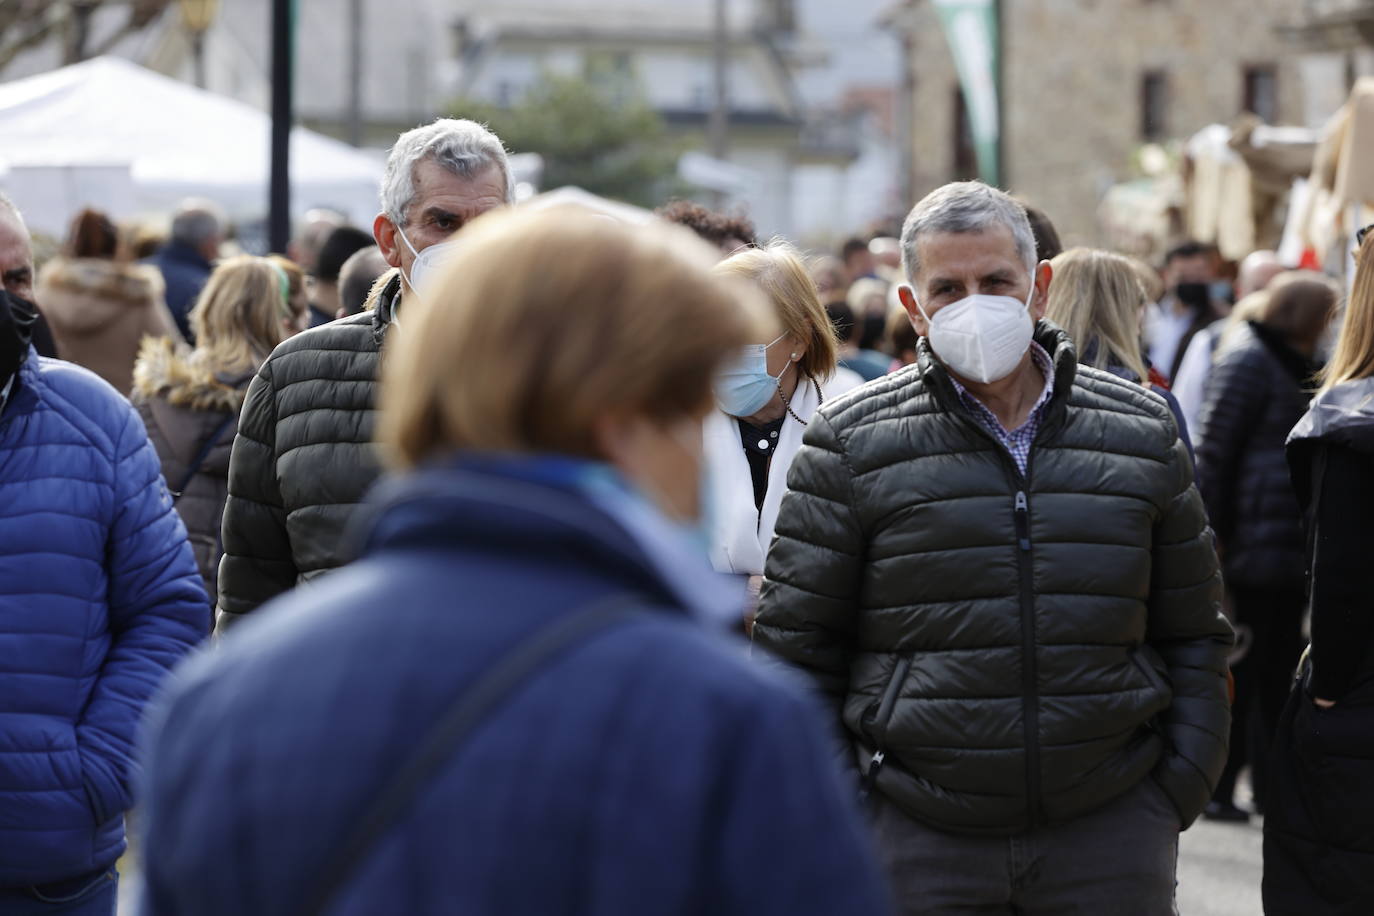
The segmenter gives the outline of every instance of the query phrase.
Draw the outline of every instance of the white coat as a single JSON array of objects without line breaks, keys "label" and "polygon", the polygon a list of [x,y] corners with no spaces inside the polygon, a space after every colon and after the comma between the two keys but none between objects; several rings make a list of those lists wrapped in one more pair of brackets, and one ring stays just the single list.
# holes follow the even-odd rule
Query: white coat
[{"label": "white coat", "polygon": [[[711,512],[711,561],[719,572],[761,576],[767,551],[771,544],[790,465],[801,446],[805,428],[789,414],[783,423],[770,466],[766,493],[761,510],[756,509],[751,475],[736,419],[717,409],[707,416],[704,425],[704,448],[707,461]],[[827,402],[862,384],[863,380],[852,371],[841,368],[829,379],[821,382],[822,395]],[[791,405],[793,411],[808,423],[820,405],[814,385],[807,381],[796,388]]]}]

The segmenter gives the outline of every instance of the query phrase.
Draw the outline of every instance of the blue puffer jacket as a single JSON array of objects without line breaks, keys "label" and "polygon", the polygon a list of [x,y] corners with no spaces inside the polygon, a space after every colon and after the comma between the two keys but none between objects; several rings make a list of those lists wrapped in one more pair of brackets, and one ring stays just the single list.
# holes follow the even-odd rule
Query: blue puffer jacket
[{"label": "blue puffer jacket", "polygon": [[[779,677],[753,667],[741,642],[707,630],[682,599],[687,565],[668,562],[593,501],[551,480],[532,480],[515,461],[512,466],[466,466],[419,475],[391,496],[363,559],[267,605],[232,631],[217,650],[187,662],[169,682],[169,695],[152,716],[143,806],[146,914],[274,916],[299,913],[328,860],[456,695],[507,651],[547,624],[610,595],[629,596],[637,607],[631,617],[563,649],[497,706],[455,751],[337,893],[332,914],[538,914],[542,916],[697,916],[866,916],[887,911],[883,889],[858,817],[828,754],[820,716]],[[695,583],[713,574],[696,556]]]},{"label": "blue puffer jacket", "polygon": [[206,284],[213,270],[213,265],[198,252],[186,245],[176,242],[170,242],[143,263],[158,267],[164,279],[166,303],[184,339],[189,342],[194,342],[189,315],[201,291]]},{"label": "blue puffer jacket", "polygon": [[112,865],[124,849],[123,811],[130,807],[135,773],[134,741],[143,705],[168,670],[209,631],[209,607],[184,530],[160,476],[159,463],[133,407],[96,375],[68,363],[38,358],[32,351],[0,416],[0,888],[68,879]]}]

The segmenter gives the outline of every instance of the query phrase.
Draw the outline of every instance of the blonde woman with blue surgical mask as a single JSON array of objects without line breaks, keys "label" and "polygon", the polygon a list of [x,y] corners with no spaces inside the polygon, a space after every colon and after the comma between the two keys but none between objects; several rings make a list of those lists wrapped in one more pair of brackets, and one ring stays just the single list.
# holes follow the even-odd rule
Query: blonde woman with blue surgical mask
[{"label": "blonde woman with blue surgical mask", "polygon": [[762,291],[775,312],[780,332],[774,339],[751,344],[716,377],[715,390],[717,409],[706,420],[704,432],[710,482],[711,560],[719,571],[756,577],[762,574],[791,463],[801,445],[805,428],[821,404],[863,383],[857,374],[837,367],[838,343],[815,286],[795,249],[776,241],[764,247],[743,250],[718,264],[715,273],[748,281]]}]

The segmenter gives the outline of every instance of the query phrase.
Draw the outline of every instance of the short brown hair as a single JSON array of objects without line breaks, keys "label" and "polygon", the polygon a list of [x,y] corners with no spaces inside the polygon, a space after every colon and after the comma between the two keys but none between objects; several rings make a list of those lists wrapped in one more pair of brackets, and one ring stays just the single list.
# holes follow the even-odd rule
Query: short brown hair
[{"label": "short brown hair", "polygon": [[774,310],[783,330],[804,343],[807,349],[798,367],[810,377],[823,381],[834,374],[837,363],[838,342],[835,329],[819,299],[817,288],[796,250],[786,242],[774,241],[765,247],[741,250],[720,262],[714,270],[717,275],[747,280],[763,292]]},{"label": "short brown hair", "polygon": [[1312,271],[1290,271],[1278,275],[1267,289],[1268,301],[1259,318],[1260,323],[1278,333],[1291,342],[1301,345],[1312,345],[1319,341],[1331,319],[1339,297],[1336,285],[1323,275]]},{"label": "short brown hair", "polygon": [[549,209],[496,211],[477,219],[459,234],[463,246],[427,296],[408,298],[383,365],[378,438],[392,467],[409,469],[457,449],[516,452],[546,452],[599,459],[595,425],[604,416],[640,416],[665,422],[709,410],[713,377],[718,367],[757,335],[766,308],[751,291],[712,276],[709,268],[719,256],[685,230],[663,224],[630,226],[575,206]]}]

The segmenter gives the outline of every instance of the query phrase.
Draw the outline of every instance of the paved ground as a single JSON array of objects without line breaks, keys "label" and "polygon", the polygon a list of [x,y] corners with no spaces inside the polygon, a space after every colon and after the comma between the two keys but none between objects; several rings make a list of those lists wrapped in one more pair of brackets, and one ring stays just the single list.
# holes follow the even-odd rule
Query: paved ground
[{"label": "paved ground", "polygon": [[1181,837],[1180,852],[1178,902],[1180,916],[1259,916],[1262,912],[1260,890],[1262,865],[1261,850],[1262,836],[1258,819],[1247,825],[1223,824],[1200,820]]},{"label": "paved ground", "polygon": [[[1178,903],[1180,916],[1260,916],[1261,833],[1258,821],[1245,825],[1220,824],[1199,820],[1196,825],[1182,836],[1179,869]],[[134,910],[130,894],[124,892],[132,889],[133,881],[124,881],[122,885],[120,916],[132,916]]]}]

